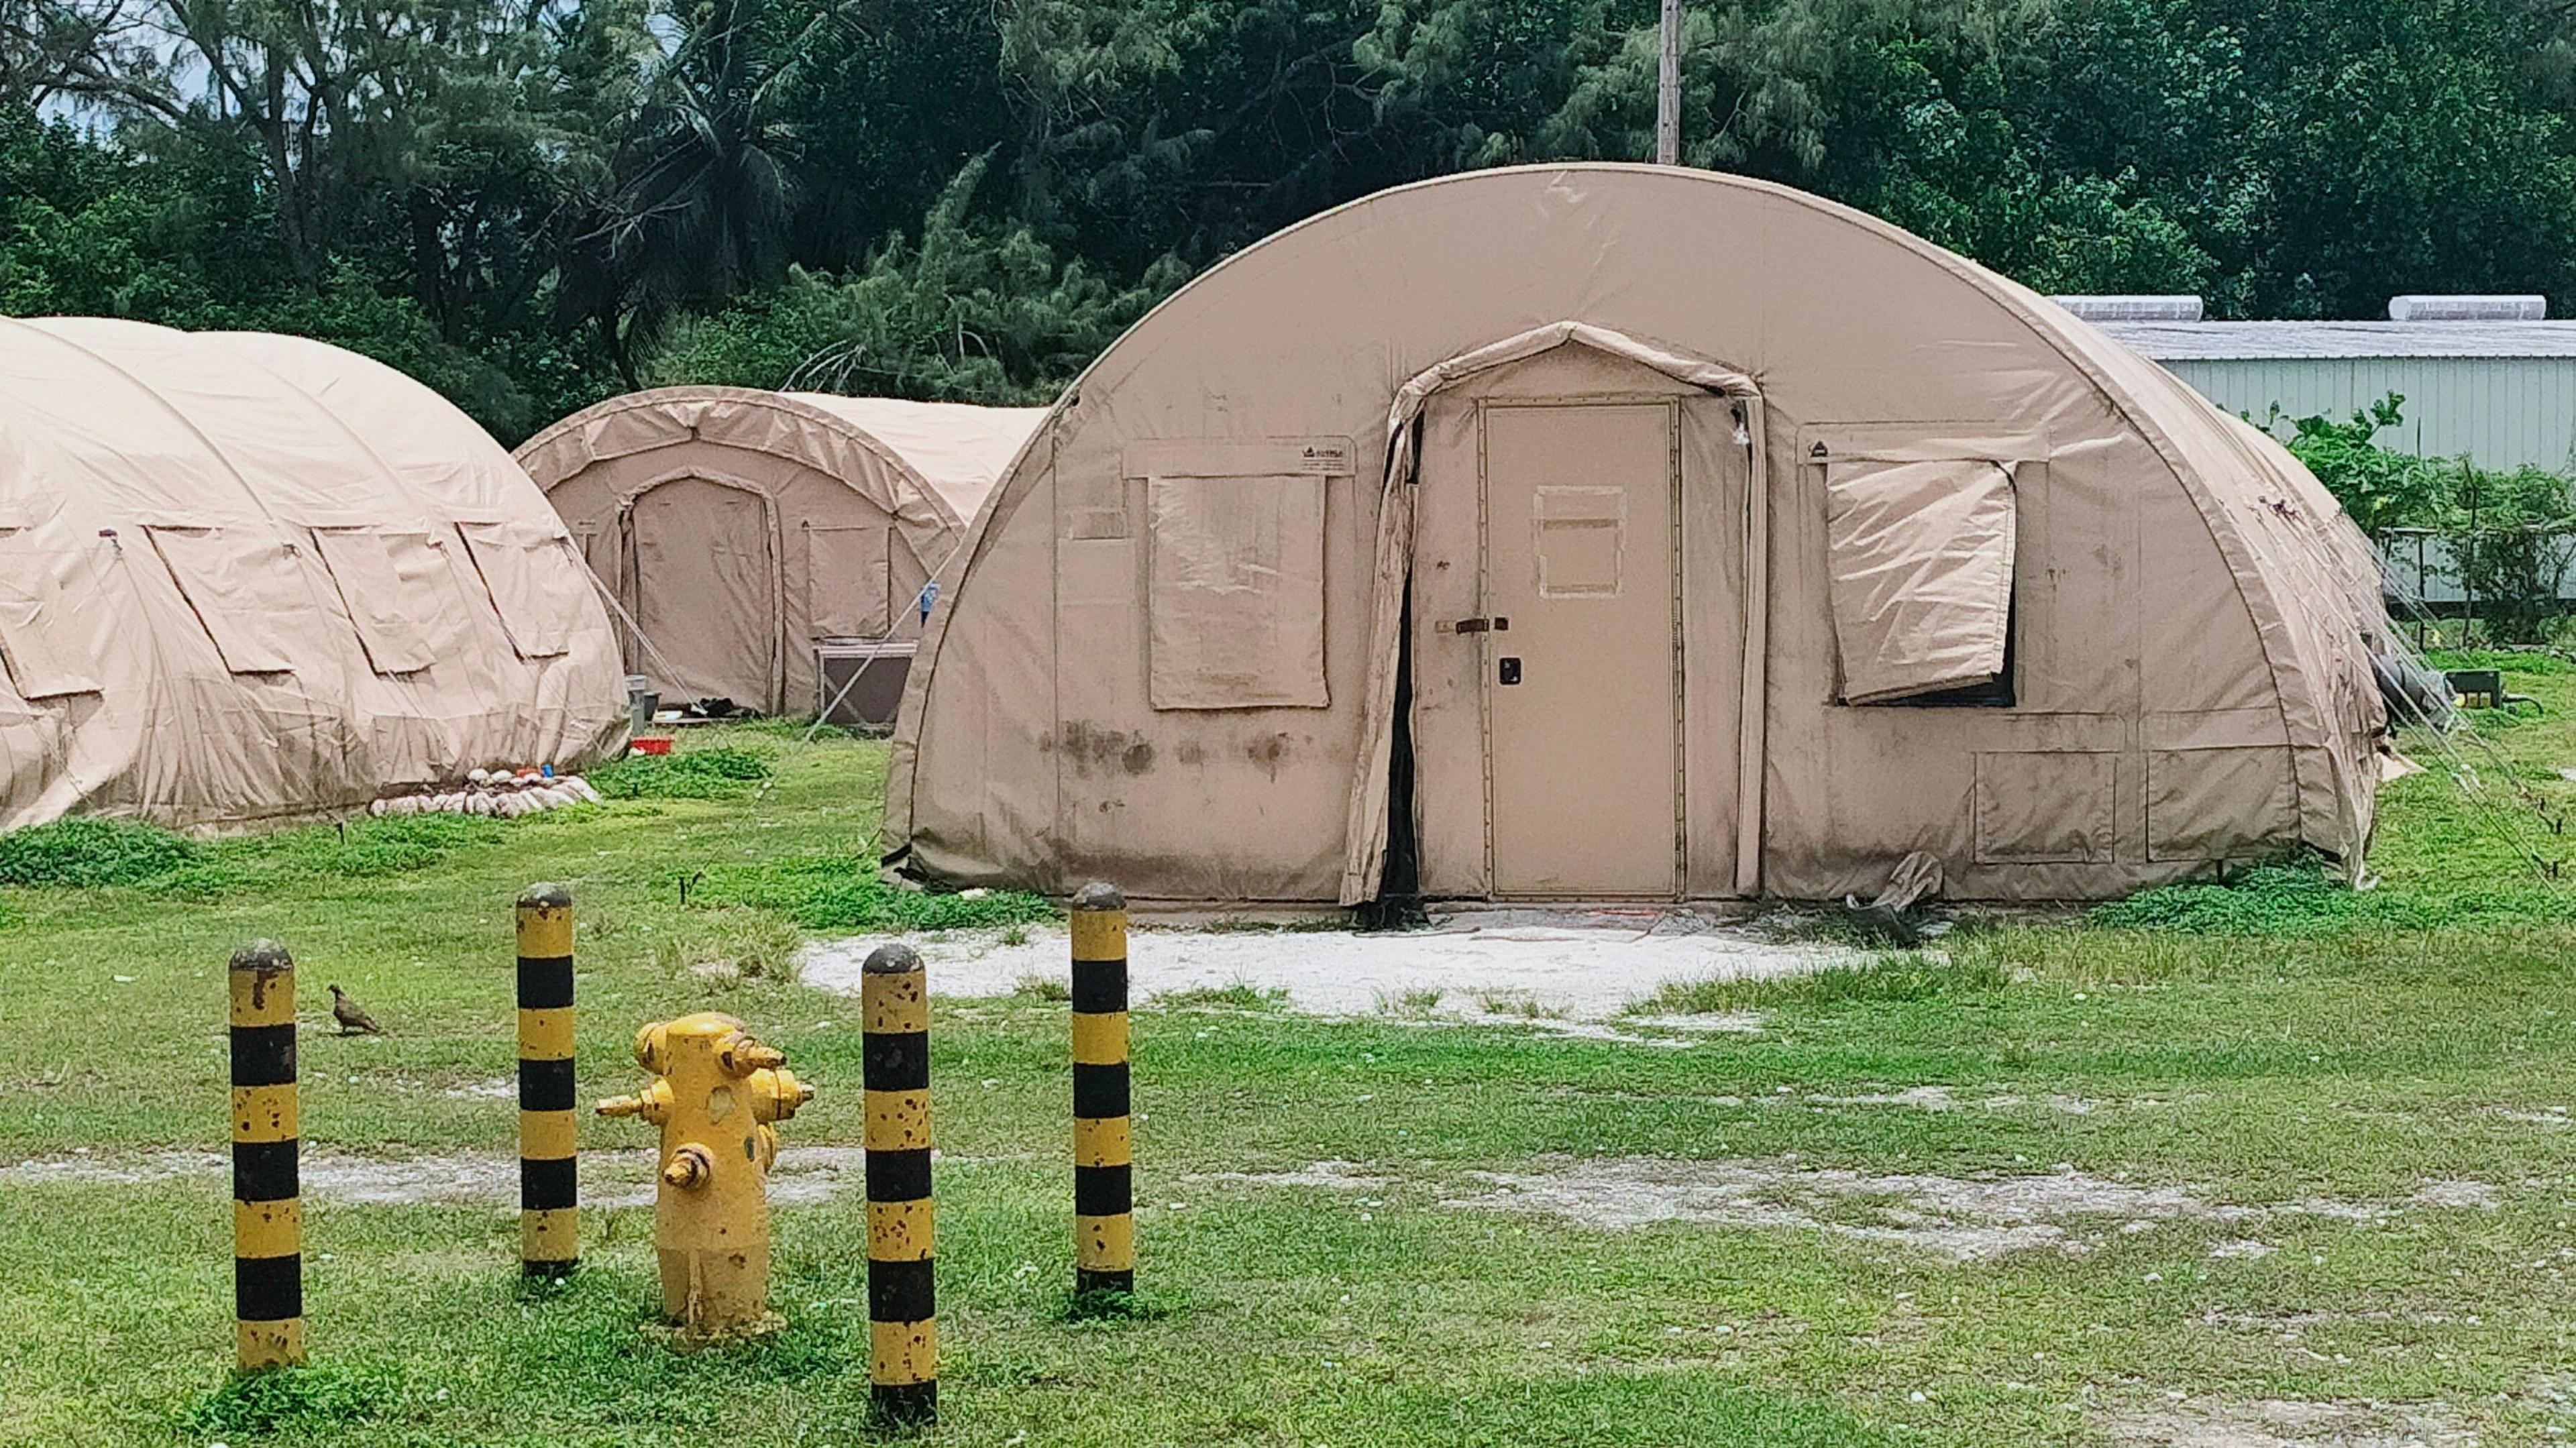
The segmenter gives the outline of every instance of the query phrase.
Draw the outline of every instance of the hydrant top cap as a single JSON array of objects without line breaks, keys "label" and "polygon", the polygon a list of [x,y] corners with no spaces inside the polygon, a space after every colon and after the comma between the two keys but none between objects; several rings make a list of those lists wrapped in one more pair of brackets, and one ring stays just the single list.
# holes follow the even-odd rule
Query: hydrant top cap
[{"label": "hydrant top cap", "polygon": [[662,1028],[671,1036],[719,1036],[729,1033],[748,1031],[745,1023],[740,1018],[717,1012],[708,1011],[688,1014],[662,1024]]}]

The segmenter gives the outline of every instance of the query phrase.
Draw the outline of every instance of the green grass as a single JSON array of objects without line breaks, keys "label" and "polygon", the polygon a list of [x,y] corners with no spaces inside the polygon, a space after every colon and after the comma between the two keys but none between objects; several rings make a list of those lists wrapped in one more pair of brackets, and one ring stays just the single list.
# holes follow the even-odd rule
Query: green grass
[{"label": "green grass", "polygon": [[773,751],[766,746],[726,742],[679,749],[662,756],[632,754],[594,769],[587,778],[608,799],[729,799],[738,797],[775,775]]},{"label": "green grass", "polygon": [[1919,951],[1890,952],[1796,976],[1672,982],[1659,988],[1636,1005],[1637,1014],[1712,1013],[1796,1006],[1822,1008],[1854,1004],[1916,1002],[2001,991],[2010,982],[2007,969],[1991,957],[1966,948],[1936,953]]},{"label": "green grass", "polygon": [[[2576,925],[2430,778],[2389,787],[2370,893],[2285,865],[2045,924],[1998,922],[1796,980],[1676,987],[1640,1011],[1759,1011],[1759,1031],[1644,1044],[1402,1013],[1318,1021],[1248,985],[1147,1000],[1133,1015],[1142,1268],[1137,1314],[1071,1321],[1065,1008],[1060,984],[934,1011],[945,1445],[1833,1445],[2048,1448],[2154,1441],[2155,1416],[2282,1399],[2414,1415],[2492,1447],[2559,1441],[2576,1199],[2576,1077]],[[0,1444],[261,1445],[867,1443],[864,1206],[850,1193],[781,1204],[772,1294],[788,1325],[767,1344],[682,1354],[654,1331],[650,1208],[586,1208],[584,1270],[559,1292],[521,1287],[512,1203],[307,1201],[309,1369],[245,1380],[229,1375],[229,1212],[221,1166],[168,1173],[168,1153],[220,1152],[224,1132],[223,961],[244,939],[273,935],[299,957],[308,1149],[441,1171],[514,1152],[511,900],[534,879],[575,891],[584,1096],[634,1090],[633,1028],[690,1009],[730,1010],[780,1046],[821,1095],[781,1131],[784,1161],[863,1138],[856,1003],[796,977],[795,947],[811,935],[1034,925],[1053,911],[1027,895],[930,895],[885,886],[872,867],[885,746],[829,734],[808,749],[775,727],[690,730],[676,759],[723,748],[760,756],[770,776],[714,798],[664,792],[509,822],[421,817],[198,843],[118,831],[9,837],[22,868],[59,882],[0,891]],[[2066,1176],[2259,1212],[2071,1221],[2069,1244],[1965,1262],[1910,1244],[1908,1183]],[[1458,1204],[1494,1193],[1493,1176],[1561,1181],[1635,1162],[1750,1173],[1769,1224],[1666,1220],[1628,1229]],[[2576,673],[2516,674],[2551,710],[2497,737],[2533,785],[2576,735]],[[342,1039],[323,1016],[326,982],[343,982],[393,1033]],[[585,1121],[586,1149],[634,1165],[650,1134],[635,1122]],[[1799,1173],[1877,1177],[1869,1189],[1814,1201]],[[2419,1190],[2478,1182],[2489,1206],[2420,1205]]]},{"label": "green grass", "polygon": [[789,855],[755,863],[710,865],[704,885],[707,899],[773,910],[800,927],[813,932],[845,934],[872,931],[929,931],[1022,924],[1054,918],[1055,908],[1042,897],[1016,891],[954,892],[916,890],[885,882],[872,852],[830,851]]},{"label": "green grass", "polygon": [[512,825],[493,818],[435,814],[384,818],[359,817],[345,822],[199,841],[144,823],[126,820],[74,818],[0,835],[0,885],[118,888],[171,897],[206,900],[323,880],[375,878],[425,870],[459,848],[498,843]]},{"label": "green grass", "polygon": [[2436,668],[2504,668],[2508,690],[2539,699],[2542,711],[2463,710],[2463,730],[2446,740],[2419,728],[2400,732],[2399,747],[2426,770],[2382,786],[2367,889],[2352,890],[2320,861],[2304,859],[2238,868],[2225,881],[2171,885],[2094,909],[2089,918],[2104,927],[2241,936],[2324,936],[2366,931],[2563,924],[2576,918],[2576,783],[2560,772],[2576,768],[2576,666],[2550,652],[2490,651],[2438,653],[2429,660]]},{"label": "green grass", "polygon": [[1223,986],[1190,988],[1159,993],[1153,999],[1155,1006],[1165,1010],[1204,1010],[1271,1011],[1285,1008],[1289,994],[1284,988],[1260,986],[1248,981],[1236,981]]}]

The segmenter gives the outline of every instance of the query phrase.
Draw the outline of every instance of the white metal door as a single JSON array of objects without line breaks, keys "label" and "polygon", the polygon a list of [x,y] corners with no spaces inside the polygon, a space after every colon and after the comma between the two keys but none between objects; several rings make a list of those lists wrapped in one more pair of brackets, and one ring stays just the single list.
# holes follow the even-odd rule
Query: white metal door
[{"label": "white metal door", "polygon": [[1679,405],[1665,402],[1571,404],[1492,402],[1480,410],[1489,877],[1497,896],[1675,898],[1682,889],[1678,558]]}]

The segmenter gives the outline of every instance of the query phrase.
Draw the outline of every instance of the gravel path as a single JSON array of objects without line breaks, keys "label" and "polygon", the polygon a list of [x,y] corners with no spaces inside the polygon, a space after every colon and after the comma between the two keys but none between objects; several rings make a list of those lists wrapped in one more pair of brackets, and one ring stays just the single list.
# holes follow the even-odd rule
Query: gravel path
[{"label": "gravel path", "polygon": [[[1294,1009],[1321,1015],[1366,1015],[1387,1009],[1599,1022],[1668,982],[1788,976],[1855,957],[1845,947],[1774,941],[1755,928],[1656,912],[1502,912],[1458,917],[1430,930],[1367,934],[1348,930],[1199,930],[1139,928],[1130,939],[1131,986],[1137,998],[1241,984],[1284,991]],[[1005,996],[1031,976],[1060,981],[1067,975],[1068,944],[1062,930],[1032,929],[1021,944],[1006,944],[1003,931],[968,931],[909,941],[925,959],[934,993],[954,997]],[[864,957],[886,939],[872,937],[820,943],[803,955],[803,979],[823,988],[855,991]]]}]

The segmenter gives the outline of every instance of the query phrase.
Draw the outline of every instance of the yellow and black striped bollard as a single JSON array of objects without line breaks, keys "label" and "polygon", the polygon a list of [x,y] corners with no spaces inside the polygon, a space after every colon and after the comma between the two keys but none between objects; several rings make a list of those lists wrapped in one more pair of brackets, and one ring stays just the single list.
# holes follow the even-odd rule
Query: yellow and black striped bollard
[{"label": "yellow and black striped bollard", "polygon": [[863,1052],[865,1180],[867,1198],[872,1410],[881,1421],[897,1424],[928,1424],[936,1420],[937,1340],[934,1286],[934,1203],[932,1190],[928,995],[925,972],[916,952],[900,944],[876,949],[863,964]]},{"label": "yellow and black striped bollard", "polygon": [[1093,882],[1074,896],[1071,915],[1071,984],[1076,1223],[1076,1299],[1097,1301],[1100,1294],[1133,1292],[1135,1258],[1133,1213],[1126,902],[1116,886]]},{"label": "yellow and black striped bollard", "polygon": [[271,941],[255,941],[235,953],[229,966],[231,1111],[234,1192],[236,1340],[239,1367],[254,1371],[304,1361],[295,998],[292,960],[286,949]]},{"label": "yellow and black striped bollard", "polygon": [[530,885],[516,901],[516,971],[523,1274],[534,1277],[562,1279],[576,1269],[579,1255],[575,1065],[573,927],[571,894],[562,885]]}]

